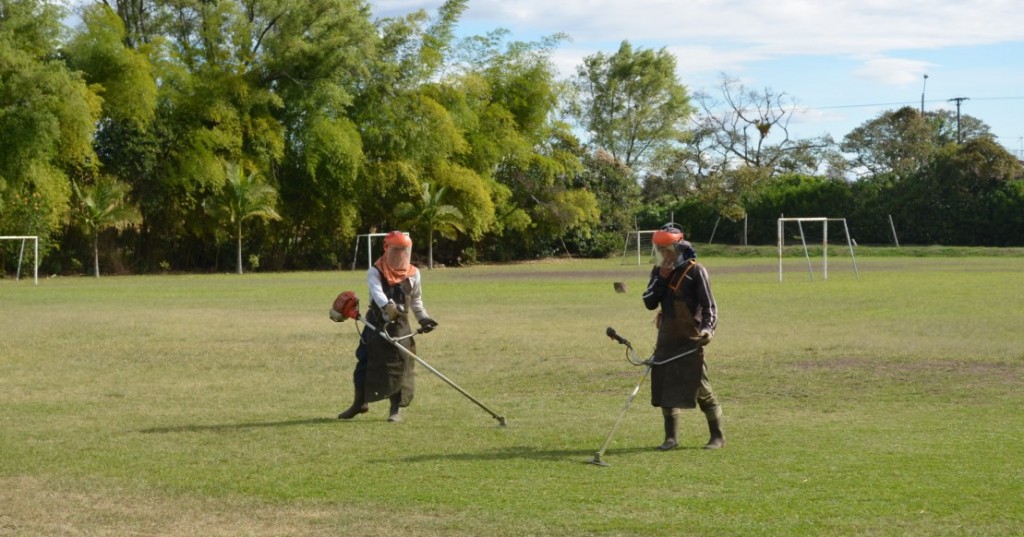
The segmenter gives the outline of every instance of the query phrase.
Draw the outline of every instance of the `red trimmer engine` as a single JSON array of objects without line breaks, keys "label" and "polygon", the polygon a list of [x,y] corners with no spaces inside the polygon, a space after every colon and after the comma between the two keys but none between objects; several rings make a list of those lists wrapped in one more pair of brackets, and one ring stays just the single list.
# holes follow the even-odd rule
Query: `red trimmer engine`
[{"label": "red trimmer engine", "polygon": [[344,291],[338,295],[334,301],[331,309],[329,313],[331,320],[338,322],[342,322],[347,319],[359,319],[359,300],[353,291]]}]

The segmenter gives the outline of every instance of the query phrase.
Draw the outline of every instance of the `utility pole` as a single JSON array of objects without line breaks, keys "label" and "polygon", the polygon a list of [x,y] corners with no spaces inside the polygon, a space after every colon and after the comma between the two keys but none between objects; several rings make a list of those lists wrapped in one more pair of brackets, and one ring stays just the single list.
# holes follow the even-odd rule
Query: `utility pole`
[{"label": "utility pole", "polygon": [[923,86],[921,98],[921,107],[920,111],[922,116],[924,116],[925,110],[925,92],[927,83],[928,75],[924,73],[923,78]]},{"label": "utility pole", "polygon": [[956,101],[957,113],[956,117],[957,123],[957,143],[961,145],[962,141],[960,115],[961,102],[970,99],[967,97],[957,97],[947,100],[950,102]]}]

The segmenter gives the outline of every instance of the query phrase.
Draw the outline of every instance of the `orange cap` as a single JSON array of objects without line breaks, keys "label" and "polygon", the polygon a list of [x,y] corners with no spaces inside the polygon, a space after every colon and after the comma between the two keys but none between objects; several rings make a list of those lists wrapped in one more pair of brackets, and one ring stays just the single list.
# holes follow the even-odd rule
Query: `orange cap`
[{"label": "orange cap", "polygon": [[677,228],[671,226],[671,225],[667,225],[655,232],[652,239],[654,244],[657,246],[670,246],[684,239],[683,233]]},{"label": "orange cap", "polygon": [[388,233],[384,239],[384,246],[385,250],[391,246],[399,246],[408,248],[412,246],[412,239],[404,233],[396,230]]}]

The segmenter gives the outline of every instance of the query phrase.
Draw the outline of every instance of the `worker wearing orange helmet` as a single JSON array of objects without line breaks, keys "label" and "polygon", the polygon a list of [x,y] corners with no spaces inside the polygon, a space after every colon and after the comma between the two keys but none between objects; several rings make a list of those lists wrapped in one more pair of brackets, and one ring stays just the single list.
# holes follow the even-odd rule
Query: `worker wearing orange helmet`
[{"label": "worker wearing orange helmet", "polygon": [[[366,317],[367,323],[385,331],[395,339],[412,333],[409,318],[410,311],[415,317],[422,332],[428,332],[437,326],[437,322],[430,317],[423,305],[420,272],[411,262],[412,239],[402,231],[392,231],[385,236],[383,253],[368,270],[367,281],[371,300]],[[400,408],[410,405],[414,392],[414,360],[400,351],[368,326],[363,333],[356,351],[357,363],[353,376],[354,398],[352,405],[338,415],[338,419],[349,419],[368,411],[370,402],[389,399],[390,405],[388,421],[395,422],[401,421]],[[414,338],[408,337],[398,342],[415,355],[416,351]]]},{"label": "worker wearing orange helmet", "polygon": [[678,445],[678,417],[681,409],[699,407],[706,416],[711,437],[704,449],[724,448],[725,438],[721,428],[722,414],[721,408],[708,379],[703,347],[711,342],[717,323],[717,308],[706,269],[696,261],[697,254],[678,228],[671,224],[654,233],[653,240],[662,262],[653,267],[648,285],[643,295],[644,304],[650,311],[661,307],[656,321],[658,332],[651,377],[652,405],[661,408],[664,420],[665,439],[658,450],[670,450]]}]

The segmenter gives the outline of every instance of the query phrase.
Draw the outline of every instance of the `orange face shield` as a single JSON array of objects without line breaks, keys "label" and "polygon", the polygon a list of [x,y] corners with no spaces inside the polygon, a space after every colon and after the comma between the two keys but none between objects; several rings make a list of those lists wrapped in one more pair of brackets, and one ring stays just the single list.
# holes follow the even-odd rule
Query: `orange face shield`
[{"label": "orange face shield", "polygon": [[400,231],[393,231],[385,235],[383,260],[388,267],[397,272],[403,273],[409,268],[410,264],[412,241],[409,237]]},{"label": "orange face shield", "polygon": [[652,238],[654,244],[660,248],[663,247],[671,247],[676,243],[684,240],[684,234],[678,229],[670,226],[666,226],[655,232]]}]

